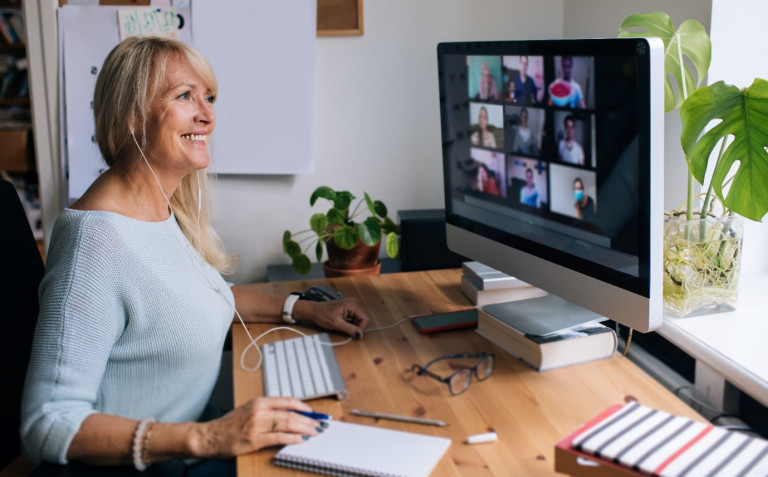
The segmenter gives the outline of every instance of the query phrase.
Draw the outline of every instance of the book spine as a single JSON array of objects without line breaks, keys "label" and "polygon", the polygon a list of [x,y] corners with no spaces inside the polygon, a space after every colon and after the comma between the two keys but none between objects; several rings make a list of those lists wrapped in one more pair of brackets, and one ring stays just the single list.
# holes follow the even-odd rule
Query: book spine
[{"label": "book spine", "polygon": [[464,262],[462,265],[463,276],[467,277],[479,290],[499,289],[520,287],[529,286],[528,284],[514,277],[476,262]]},{"label": "book spine", "polygon": [[0,34],[6,42],[11,45],[19,43],[19,39],[15,32],[14,32],[7,19],[4,15],[0,14]]},{"label": "book spine", "polygon": [[8,15],[8,21],[11,27],[16,34],[20,43],[27,44],[25,27],[22,19],[19,15]]}]

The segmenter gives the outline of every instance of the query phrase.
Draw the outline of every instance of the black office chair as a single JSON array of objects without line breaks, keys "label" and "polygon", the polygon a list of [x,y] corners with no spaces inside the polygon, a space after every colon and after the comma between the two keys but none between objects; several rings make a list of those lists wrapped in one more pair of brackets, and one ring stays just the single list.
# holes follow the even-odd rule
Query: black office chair
[{"label": "black office chair", "polygon": [[38,298],[38,288],[44,272],[43,261],[18,194],[14,186],[6,180],[0,180],[0,271],[0,308],[4,317],[0,325],[4,328],[0,334],[0,361],[3,367],[3,378],[5,392],[0,393],[0,438],[4,444],[0,446],[0,470],[20,455],[20,420],[21,396],[39,307]]}]

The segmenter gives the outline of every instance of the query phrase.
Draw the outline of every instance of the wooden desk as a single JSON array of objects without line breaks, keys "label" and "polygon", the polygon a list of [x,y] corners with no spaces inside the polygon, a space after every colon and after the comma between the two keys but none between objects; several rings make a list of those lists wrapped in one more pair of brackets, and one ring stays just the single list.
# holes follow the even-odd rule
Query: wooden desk
[{"label": "wooden desk", "polygon": [[[538,373],[471,330],[454,331],[422,336],[408,322],[391,329],[367,334],[363,340],[335,348],[350,395],[347,400],[321,399],[310,402],[317,411],[331,414],[336,419],[452,438],[452,445],[433,472],[434,476],[519,475],[535,476],[554,475],[554,447],[556,442],[609,406],[633,398],[644,404],[677,414],[701,419],[694,411],[620,354],[611,359]],[[460,270],[434,270],[363,277],[256,284],[252,286],[262,291],[283,295],[315,283],[330,285],[346,295],[360,297],[372,319],[369,329],[384,326],[407,316],[460,309],[471,305],[459,290]],[[490,350],[497,354],[493,375],[486,381],[472,383],[466,393],[451,397],[445,384],[408,372],[414,363],[422,364],[443,354]],[[261,371],[247,372],[239,368],[240,353],[249,341],[241,326],[235,325],[233,333],[234,393],[236,406],[262,394]],[[237,458],[237,468],[239,476],[289,475],[304,476],[309,474],[279,468],[269,462],[277,449],[269,449]],[[349,412],[354,408],[430,418],[450,422],[449,427],[438,427],[353,416]],[[493,429],[500,438],[496,443],[465,445],[465,437]],[[267,336],[266,340],[295,337],[293,333],[280,331]],[[249,352],[245,365],[253,366],[257,359],[256,352]],[[266,330],[269,325],[251,325],[252,334]],[[360,443],[373,447],[377,443]]]}]

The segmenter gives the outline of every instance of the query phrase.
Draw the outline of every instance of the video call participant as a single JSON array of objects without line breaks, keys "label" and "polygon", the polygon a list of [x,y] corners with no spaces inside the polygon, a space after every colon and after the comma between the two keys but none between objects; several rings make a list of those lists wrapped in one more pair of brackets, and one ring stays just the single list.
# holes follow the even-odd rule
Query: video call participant
[{"label": "video call participant", "polygon": [[500,98],[497,82],[491,73],[489,64],[487,61],[483,61],[481,68],[481,76],[478,90],[477,99],[486,100],[499,100]]},{"label": "video call participant", "polygon": [[533,181],[534,173],[531,168],[527,168],[525,172],[526,184],[520,189],[520,203],[526,205],[539,208],[540,204],[539,194]]},{"label": "video call participant", "polygon": [[488,112],[485,106],[480,106],[478,113],[478,127],[480,128],[471,135],[471,141],[472,145],[480,146],[490,148],[496,148],[497,146],[494,135],[488,129]]},{"label": "video call participant", "polygon": [[500,194],[497,181],[494,172],[490,171],[485,163],[480,162],[478,165],[477,174],[474,188],[478,191],[487,194],[495,196],[499,196]]},{"label": "video call participant", "polygon": [[[218,86],[210,64],[199,52],[178,41],[155,37],[128,37],[108,54],[96,82],[93,103],[96,139],[108,168],[78,200],[62,212],[55,223],[40,292],[40,310],[22,400],[21,433],[24,453],[34,464],[43,461],[65,464],[71,461],[109,466],[133,465],[140,470],[157,461],[193,458],[204,459],[191,467],[221,466],[214,475],[235,475],[233,457],[271,446],[304,442],[323,431],[322,423],[291,411],[310,411],[309,405],[295,399],[258,397],[221,416],[209,402],[218,376],[224,340],[237,312],[247,322],[281,323],[285,297],[258,294],[247,287],[227,285],[220,273],[234,270],[234,258],[225,252],[211,226],[207,209],[205,172],[197,174],[210,164],[208,144],[216,122],[213,105]],[[292,309],[294,318],[360,338],[370,320],[355,298],[325,302],[297,301]]]},{"label": "video call participant", "polygon": [[520,74],[514,78],[514,98],[515,102],[527,104],[533,104],[537,102],[537,91],[538,89],[532,77],[527,74],[529,60],[528,56],[523,55],[519,57],[520,70]]},{"label": "video call participant", "polygon": [[577,218],[589,221],[594,222],[596,218],[595,201],[585,193],[583,181],[580,178],[576,178],[573,183],[573,192],[575,200],[574,207]]},{"label": "video call participant", "polygon": [[563,121],[565,137],[559,141],[558,148],[558,152],[560,160],[565,163],[583,166],[585,163],[585,156],[582,146],[575,140],[575,120],[573,116],[567,115]]},{"label": "video call participant", "polygon": [[523,107],[520,112],[520,123],[515,129],[515,134],[513,152],[518,154],[530,156],[537,156],[539,153],[538,138],[528,126],[529,114],[527,108]]},{"label": "video call participant", "polygon": [[[583,109],[586,107],[581,87],[578,82],[572,79],[573,59],[571,56],[563,56],[561,59],[562,80],[568,82],[571,88],[571,94],[569,97],[569,106],[572,108],[579,108]],[[549,104],[552,105],[552,101],[550,97]]]}]

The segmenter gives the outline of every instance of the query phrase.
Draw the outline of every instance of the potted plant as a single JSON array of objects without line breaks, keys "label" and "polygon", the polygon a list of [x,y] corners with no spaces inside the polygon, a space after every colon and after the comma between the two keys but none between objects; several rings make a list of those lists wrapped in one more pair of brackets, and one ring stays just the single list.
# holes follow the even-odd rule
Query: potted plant
[{"label": "potted plant", "polygon": [[[667,13],[658,12],[650,14],[631,15],[620,25],[620,37],[661,37],[665,47],[665,110],[669,112],[679,107],[682,121],[681,144],[688,167],[687,200],[681,208],[666,213],[664,232],[664,307],[679,316],[720,308],[733,308],[736,302],[744,217],[759,222],[768,210],[768,129],[765,119],[768,115],[768,82],[758,78],[748,88],[740,89],[720,81],[708,86],[700,86],[708,70],[711,56],[711,42],[703,26],[695,20],[685,20],[676,31]],[[694,197],[694,178],[702,187],[702,193]]]},{"label": "potted plant", "polygon": [[399,227],[387,215],[387,208],[383,202],[372,200],[368,194],[364,192],[364,198],[354,203],[356,197],[348,191],[337,191],[327,186],[319,186],[311,195],[309,204],[313,207],[318,199],[327,199],[332,206],[324,213],[315,213],[310,217],[309,224],[310,228],[294,233],[286,230],[283,235],[283,251],[291,258],[293,268],[300,274],[307,274],[311,267],[311,262],[306,252],[313,247],[316,260],[320,263],[325,250],[329,259],[323,265],[326,276],[337,276],[358,273],[379,274],[381,264],[378,259],[381,240],[385,238],[385,247],[388,255],[393,258],[397,256],[399,251],[398,235]]}]

